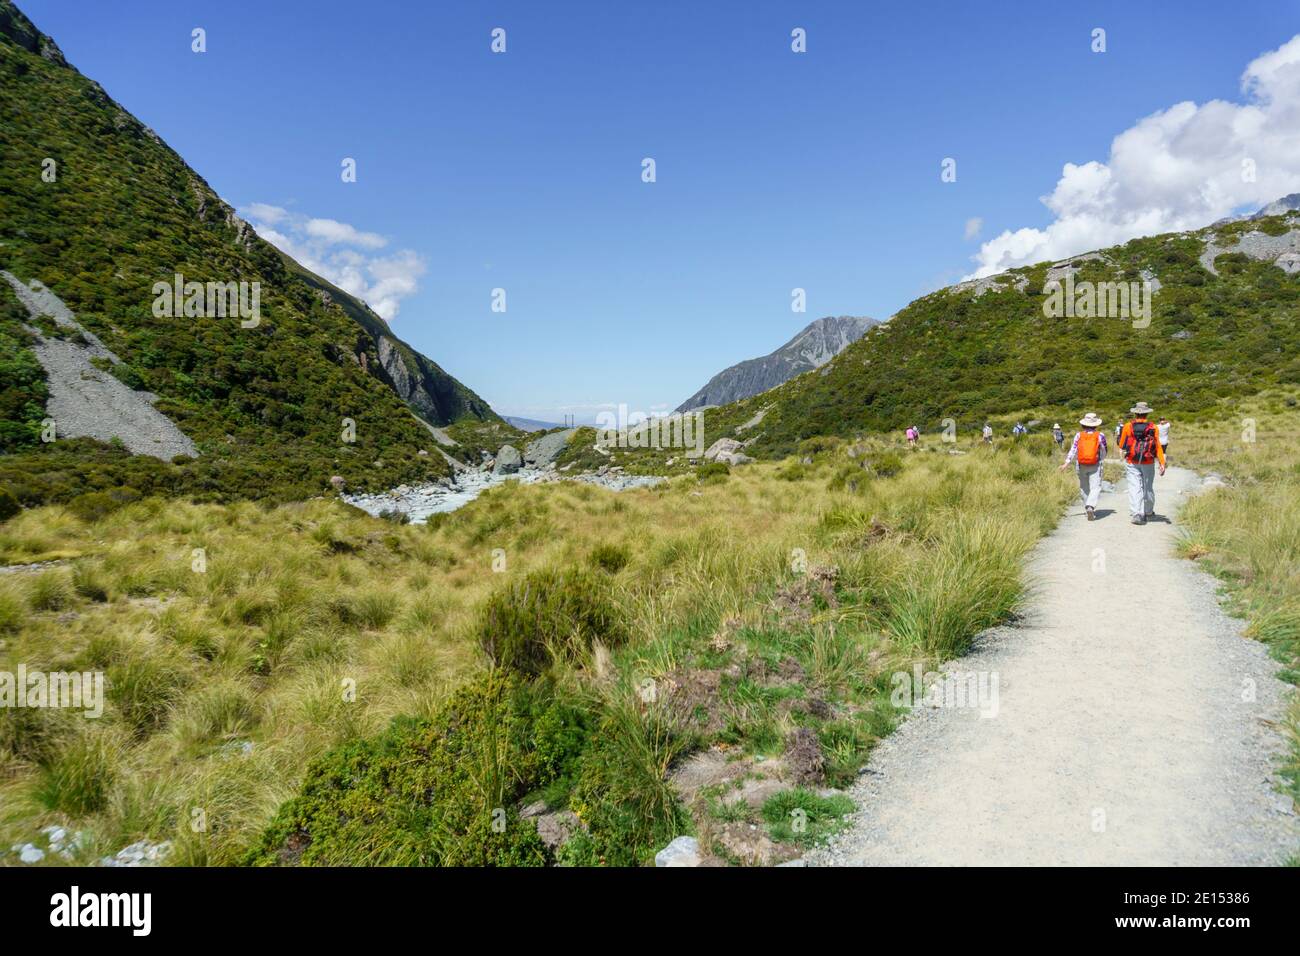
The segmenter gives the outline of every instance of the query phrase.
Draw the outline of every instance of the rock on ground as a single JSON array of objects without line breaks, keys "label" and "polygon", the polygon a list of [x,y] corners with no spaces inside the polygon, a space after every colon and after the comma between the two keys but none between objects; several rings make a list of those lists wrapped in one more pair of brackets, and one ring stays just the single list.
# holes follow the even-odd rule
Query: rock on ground
[{"label": "rock on ground", "polygon": [[564,449],[576,429],[568,429],[546,434],[526,444],[523,455],[523,462],[530,467],[543,467],[555,461]]},{"label": "rock on ground", "polygon": [[523,464],[521,455],[512,445],[502,445],[495,458],[495,463],[493,467],[493,475],[512,474],[519,471]]},{"label": "rock on ground", "polygon": [[741,442],[736,439],[723,437],[717,440],[706,450],[703,457],[707,461],[713,461],[718,460],[721,455],[730,455],[737,452],[743,447]]},{"label": "rock on ground", "polygon": [[655,860],[655,867],[699,867],[702,861],[697,840],[693,837],[685,836],[679,836],[673,840],[663,849],[656,853]]}]

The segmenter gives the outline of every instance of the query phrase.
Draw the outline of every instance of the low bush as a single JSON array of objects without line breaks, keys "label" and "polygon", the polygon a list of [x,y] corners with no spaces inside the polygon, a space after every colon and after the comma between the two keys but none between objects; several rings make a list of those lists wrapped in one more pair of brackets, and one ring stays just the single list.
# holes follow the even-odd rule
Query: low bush
[{"label": "low bush", "polygon": [[596,640],[609,648],[625,643],[628,633],[621,609],[607,577],[576,566],[565,570],[540,569],[489,596],[479,612],[475,634],[480,647],[497,666],[527,674],[540,674],[555,660],[576,660],[588,653]]},{"label": "low bush", "polygon": [[357,741],[332,751],[311,765],[298,795],[283,805],[256,848],[244,859],[246,864],[518,866],[546,864],[549,856],[532,823],[520,820],[511,807],[531,786],[544,778],[543,760],[532,746],[534,723],[522,698],[527,693],[515,679],[496,670],[461,688],[430,720],[397,719],[379,738]]}]

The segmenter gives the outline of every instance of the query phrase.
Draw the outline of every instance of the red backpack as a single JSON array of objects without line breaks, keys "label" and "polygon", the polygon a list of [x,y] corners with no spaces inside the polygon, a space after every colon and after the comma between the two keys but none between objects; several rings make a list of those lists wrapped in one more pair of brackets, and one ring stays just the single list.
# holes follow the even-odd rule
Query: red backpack
[{"label": "red backpack", "polygon": [[1143,421],[1135,421],[1130,424],[1130,433],[1126,447],[1129,461],[1136,464],[1150,464],[1154,462],[1156,454],[1155,448],[1158,437],[1157,429],[1149,422]]}]

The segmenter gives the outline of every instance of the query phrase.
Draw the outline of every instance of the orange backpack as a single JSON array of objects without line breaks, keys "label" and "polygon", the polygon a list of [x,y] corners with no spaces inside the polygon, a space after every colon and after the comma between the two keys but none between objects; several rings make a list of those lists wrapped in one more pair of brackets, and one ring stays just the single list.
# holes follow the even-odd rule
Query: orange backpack
[{"label": "orange backpack", "polygon": [[1082,465],[1095,465],[1099,462],[1100,434],[1096,431],[1083,431],[1078,434],[1076,451],[1078,463]]}]

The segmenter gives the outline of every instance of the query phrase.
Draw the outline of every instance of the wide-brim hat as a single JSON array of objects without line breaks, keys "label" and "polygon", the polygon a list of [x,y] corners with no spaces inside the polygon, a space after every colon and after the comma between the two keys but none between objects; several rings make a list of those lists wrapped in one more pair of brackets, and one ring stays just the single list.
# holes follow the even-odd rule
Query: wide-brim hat
[{"label": "wide-brim hat", "polygon": [[1103,424],[1103,420],[1095,413],[1089,412],[1080,420],[1080,424],[1086,427],[1097,427]]},{"label": "wide-brim hat", "polygon": [[1061,427],[1059,423],[1054,423],[1053,427],[1054,429],[1058,429]]},{"label": "wide-brim hat", "polygon": [[1149,414],[1154,411],[1145,401],[1140,401],[1130,409],[1131,413],[1139,415],[1144,415]]}]

